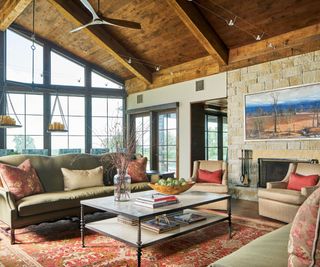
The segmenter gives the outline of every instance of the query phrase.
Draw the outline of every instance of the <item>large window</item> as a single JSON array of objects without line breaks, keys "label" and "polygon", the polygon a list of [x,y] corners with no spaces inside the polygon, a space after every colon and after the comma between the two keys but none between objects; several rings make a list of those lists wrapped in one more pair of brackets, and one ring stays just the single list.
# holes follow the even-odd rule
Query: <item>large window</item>
[{"label": "large window", "polygon": [[[78,149],[82,152],[84,152],[85,146],[85,114],[84,97],[72,96],[59,96],[60,101],[68,128],[68,133],[52,133],[51,138],[52,154],[55,155],[59,154],[64,153],[69,150],[72,151],[78,151],[73,149]],[[60,113],[57,107],[53,115],[52,121],[57,122],[62,122]],[[51,98],[51,111],[53,106],[54,102],[56,96],[54,94]]]},{"label": "large window", "polygon": [[150,128],[150,115],[141,115],[135,117],[135,129],[136,149],[136,153],[141,154],[145,157],[149,158],[148,159],[147,164],[147,168],[149,171],[150,167],[150,161],[151,157],[150,150],[150,133],[151,135]]},{"label": "large window", "polygon": [[[13,81],[27,83],[32,83],[32,42],[26,38],[8,29],[6,32],[6,71],[6,79]],[[35,44],[35,48],[34,75],[34,82],[39,84],[43,83],[43,48],[40,44]]]},{"label": "large window", "polygon": [[84,67],[78,64],[55,52],[51,51],[51,83],[55,85],[78,86],[84,86],[85,83],[84,78]]},{"label": "large window", "polygon": [[121,89],[124,88],[120,85],[111,81],[111,80],[106,77],[102,75],[97,73],[97,72],[92,71],[92,75],[91,77],[92,83],[92,87],[99,88],[108,88],[117,89]]},{"label": "large window", "polygon": [[123,99],[112,98],[94,97],[92,99],[92,148],[107,148],[111,151],[116,151],[118,146],[122,147],[123,143]]},{"label": "large window", "polygon": [[205,155],[207,160],[227,160],[228,142],[228,130],[227,117],[220,114],[215,115],[211,114],[206,114],[205,119],[206,119],[205,128]]},{"label": "large window", "polygon": [[177,140],[176,131],[177,124],[176,117],[176,112],[169,112],[167,113],[160,113],[158,116],[158,152],[159,156],[158,163],[158,167],[160,172],[176,172],[176,138]]},{"label": "large window", "polygon": [[[21,94],[11,93],[9,94],[18,117],[22,124],[22,128],[12,128],[7,129],[7,149],[13,149],[18,152],[20,152],[24,149],[42,149],[43,147],[43,95],[27,94]],[[10,116],[14,117],[14,113],[9,104],[9,110],[8,112]]]}]

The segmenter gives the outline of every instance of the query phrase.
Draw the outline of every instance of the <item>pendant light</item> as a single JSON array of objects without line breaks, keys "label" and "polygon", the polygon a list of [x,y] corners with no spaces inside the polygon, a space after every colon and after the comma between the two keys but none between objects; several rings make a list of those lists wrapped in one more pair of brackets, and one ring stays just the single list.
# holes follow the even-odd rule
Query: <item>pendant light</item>
[{"label": "pendant light", "polygon": [[[55,98],[51,114],[50,121],[48,128],[48,132],[68,132],[68,127],[63,111],[61,103],[59,98],[58,93],[57,93]],[[55,111],[57,107],[59,111],[59,115],[61,119],[61,121],[54,121]]]},{"label": "pendant light", "polygon": [[[21,123],[15,111],[10,95],[6,93],[6,88],[7,87],[3,86],[2,95],[1,93],[0,102],[0,106],[4,106],[5,108],[5,113],[4,115],[0,115],[0,128],[18,128],[22,127]],[[10,110],[11,110],[13,114],[12,115],[14,116],[10,116],[9,113]],[[9,105],[12,108],[10,109],[9,109]]]}]

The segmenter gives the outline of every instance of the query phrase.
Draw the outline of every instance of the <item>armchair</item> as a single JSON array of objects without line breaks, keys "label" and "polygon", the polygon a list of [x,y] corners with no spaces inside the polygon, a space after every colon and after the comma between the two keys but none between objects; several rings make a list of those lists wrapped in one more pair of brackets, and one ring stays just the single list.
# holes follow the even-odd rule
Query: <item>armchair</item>
[{"label": "armchair", "polygon": [[292,173],[296,173],[302,175],[312,175],[316,174],[320,176],[320,164],[302,163],[291,163],[289,166],[288,172],[282,181],[275,182],[271,182],[267,183],[267,188],[265,189],[260,188],[258,192],[259,214],[263,216],[272,218],[281,221],[289,223],[292,222],[295,215],[301,204],[306,200],[308,196],[320,186],[320,178],[316,186],[304,187],[299,191],[287,189],[289,178]]},{"label": "armchair", "polygon": [[[228,177],[227,168],[227,164],[225,161],[217,160],[198,160],[194,161],[193,168],[193,172],[192,177],[189,179],[197,183],[189,190],[197,191],[214,193],[223,194],[228,194],[228,184],[227,175]],[[198,174],[199,169],[214,172],[212,171],[222,170],[222,184],[214,183],[203,183],[197,182]],[[222,201],[202,206],[200,207],[212,209],[227,210],[228,200],[224,200]]]}]

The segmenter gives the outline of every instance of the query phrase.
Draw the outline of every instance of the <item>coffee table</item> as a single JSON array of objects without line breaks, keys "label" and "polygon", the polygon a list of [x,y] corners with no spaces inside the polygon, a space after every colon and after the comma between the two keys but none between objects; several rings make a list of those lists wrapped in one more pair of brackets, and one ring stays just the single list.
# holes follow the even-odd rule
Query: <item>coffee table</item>
[{"label": "coffee table", "polygon": [[[80,226],[82,247],[85,247],[85,228],[89,229],[123,242],[136,248],[137,250],[137,265],[140,266],[141,264],[142,249],[153,244],[179,236],[224,221],[228,221],[229,238],[231,238],[231,196],[226,194],[217,194],[194,191],[186,192],[177,196],[179,203],[155,209],[139,206],[134,203],[135,199],[139,197],[157,191],[145,191],[131,194],[131,200],[126,202],[118,202],[114,201],[114,196],[91,199],[81,201],[81,213]],[[228,199],[228,210],[227,215],[214,215],[198,211],[192,211],[205,216],[206,220],[201,221],[183,226],[177,229],[159,234],[141,228],[141,222],[159,215],[168,214],[210,203],[221,201]],[[91,222],[86,224],[84,218],[84,206],[98,209],[104,211],[117,215],[121,215],[138,221],[138,226],[133,226],[118,222],[117,217]]]}]

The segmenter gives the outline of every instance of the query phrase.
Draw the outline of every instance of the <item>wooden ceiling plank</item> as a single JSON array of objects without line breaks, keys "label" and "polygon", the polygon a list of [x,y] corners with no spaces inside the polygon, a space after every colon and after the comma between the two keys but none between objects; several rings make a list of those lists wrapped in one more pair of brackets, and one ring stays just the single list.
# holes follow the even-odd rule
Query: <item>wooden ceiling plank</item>
[{"label": "wooden ceiling plank", "polygon": [[238,62],[261,56],[266,56],[269,54],[271,55],[278,52],[280,50],[289,49],[289,48],[303,45],[313,41],[316,39],[320,40],[320,24],[316,24],[311,26],[306,27],[293,31],[275,36],[255,43],[246,45],[241,47],[230,49],[229,60],[229,64]]},{"label": "wooden ceiling plank", "polygon": [[[138,58],[132,54],[102,26],[96,26],[94,27],[88,27],[82,30],[84,32],[92,38],[98,45],[102,47],[110,54],[120,63],[137,77],[141,79],[148,84],[152,84],[152,73],[144,65],[133,62],[130,65],[125,58]],[[85,24],[92,20],[91,16],[77,3],[75,1],[55,0],[48,0],[64,17],[75,25],[75,27]]]},{"label": "wooden ceiling plank", "polygon": [[0,29],[1,31],[5,31],[15,20],[25,9],[28,6],[32,0],[1,0],[0,3]]},{"label": "wooden ceiling plank", "polygon": [[223,64],[228,64],[228,56],[229,52],[227,47],[221,39],[216,32],[210,25],[191,1],[181,0],[167,0],[168,4],[175,10],[179,17],[182,21],[207,51],[210,55],[214,56]]}]

